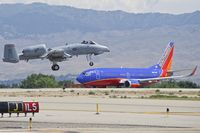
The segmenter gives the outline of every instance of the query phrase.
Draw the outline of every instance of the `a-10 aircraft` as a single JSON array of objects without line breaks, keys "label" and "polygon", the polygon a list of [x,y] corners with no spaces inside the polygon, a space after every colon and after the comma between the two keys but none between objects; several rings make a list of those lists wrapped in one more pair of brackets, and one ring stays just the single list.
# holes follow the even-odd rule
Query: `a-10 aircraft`
[{"label": "a-10 aircraft", "polygon": [[110,52],[109,48],[105,46],[95,43],[97,42],[91,41],[85,41],[85,40],[80,43],[77,43],[67,44],[64,46],[57,47],[53,48],[47,48],[45,44],[42,44],[28,47],[23,49],[22,52],[23,53],[17,54],[14,44],[6,44],[4,47],[4,56],[3,60],[4,62],[17,63],[21,60],[30,61],[28,60],[37,59],[49,59],[52,63],[52,70],[55,71],[59,70],[59,65],[56,63],[60,62],[68,60],[68,59],[74,57],[72,56],[86,55],[87,61],[89,61],[89,65],[91,66],[95,65],[94,64],[92,60],[92,55],[99,55],[104,53],[105,52]]},{"label": "a-10 aircraft", "polygon": [[77,77],[77,81],[78,81],[82,84],[87,87],[104,87],[109,86],[126,87],[130,87],[134,88],[148,85],[159,82],[159,81],[169,79],[174,79],[188,77],[194,75],[197,68],[196,66],[191,73],[186,75],[174,76],[173,75],[174,72],[187,70],[186,69],[174,71],[171,70],[172,59],[173,55],[174,47],[174,43],[170,42],[167,47],[163,55],[158,63],[154,65],[147,68],[96,68],[87,70],[83,72]]}]

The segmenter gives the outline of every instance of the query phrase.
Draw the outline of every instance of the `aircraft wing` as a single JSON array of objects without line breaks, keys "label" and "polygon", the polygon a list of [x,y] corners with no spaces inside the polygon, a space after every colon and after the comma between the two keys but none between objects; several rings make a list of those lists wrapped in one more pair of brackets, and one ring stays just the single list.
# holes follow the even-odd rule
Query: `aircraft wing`
[{"label": "aircraft wing", "polygon": [[67,58],[71,58],[72,56],[64,51],[63,49],[53,49],[47,52],[47,53],[42,56],[41,55],[41,59],[47,58],[48,59],[52,59],[57,58],[55,59],[61,58],[59,59]]},{"label": "aircraft wing", "polygon": [[48,57],[48,51],[47,53],[41,56],[41,57],[39,58],[44,59]]},{"label": "aircraft wing", "polygon": [[190,69],[186,69],[174,70],[169,70],[166,72],[172,72],[172,73],[176,72],[180,72],[185,71],[194,70],[192,68]]},{"label": "aircraft wing", "polygon": [[186,75],[174,76],[164,77],[152,78],[142,79],[138,79],[138,82],[142,83],[143,82],[147,82],[152,83],[150,82],[155,82],[168,79],[176,79],[180,78],[189,77],[194,75],[197,69],[197,66],[196,66],[191,73],[190,73]]}]

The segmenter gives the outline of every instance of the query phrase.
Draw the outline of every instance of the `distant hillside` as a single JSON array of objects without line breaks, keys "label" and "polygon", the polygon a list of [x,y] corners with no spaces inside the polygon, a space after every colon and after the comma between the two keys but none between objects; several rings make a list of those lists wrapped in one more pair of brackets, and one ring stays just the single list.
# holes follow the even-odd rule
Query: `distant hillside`
[{"label": "distant hillside", "polygon": [[47,34],[72,30],[72,31],[77,30],[83,32],[94,32],[114,30],[131,30],[140,28],[150,28],[164,26],[172,26],[195,25],[200,25],[200,13],[198,10],[197,12],[177,15],[154,13],[138,14],[122,12],[123,11],[97,11],[93,10],[79,9],[71,7],[63,6],[52,6],[45,4],[37,3],[28,5],[20,4],[0,4],[0,35],[7,37],[21,37],[28,34]]}]

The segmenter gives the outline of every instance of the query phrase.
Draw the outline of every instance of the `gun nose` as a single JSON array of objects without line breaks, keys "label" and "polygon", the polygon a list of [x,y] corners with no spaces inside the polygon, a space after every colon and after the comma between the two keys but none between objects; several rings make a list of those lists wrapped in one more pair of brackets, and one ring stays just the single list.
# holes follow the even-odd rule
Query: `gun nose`
[{"label": "gun nose", "polygon": [[104,51],[106,52],[110,52],[109,48],[105,46],[104,47]]}]

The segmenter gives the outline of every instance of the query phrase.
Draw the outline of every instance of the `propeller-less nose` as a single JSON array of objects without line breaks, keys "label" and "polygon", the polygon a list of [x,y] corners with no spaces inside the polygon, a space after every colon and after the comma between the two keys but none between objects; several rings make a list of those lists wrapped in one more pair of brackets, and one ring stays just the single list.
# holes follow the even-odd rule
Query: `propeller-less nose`
[{"label": "propeller-less nose", "polygon": [[78,75],[76,79],[80,84],[82,80],[82,76],[80,75],[79,76]]},{"label": "propeller-less nose", "polygon": [[101,44],[101,48],[100,46],[102,52],[110,52],[109,48],[106,46],[102,46]]},{"label": "propeller-less nose", "polygon": [[104,51],[106,52],[110,52],[109,48],[105,46]]}]

